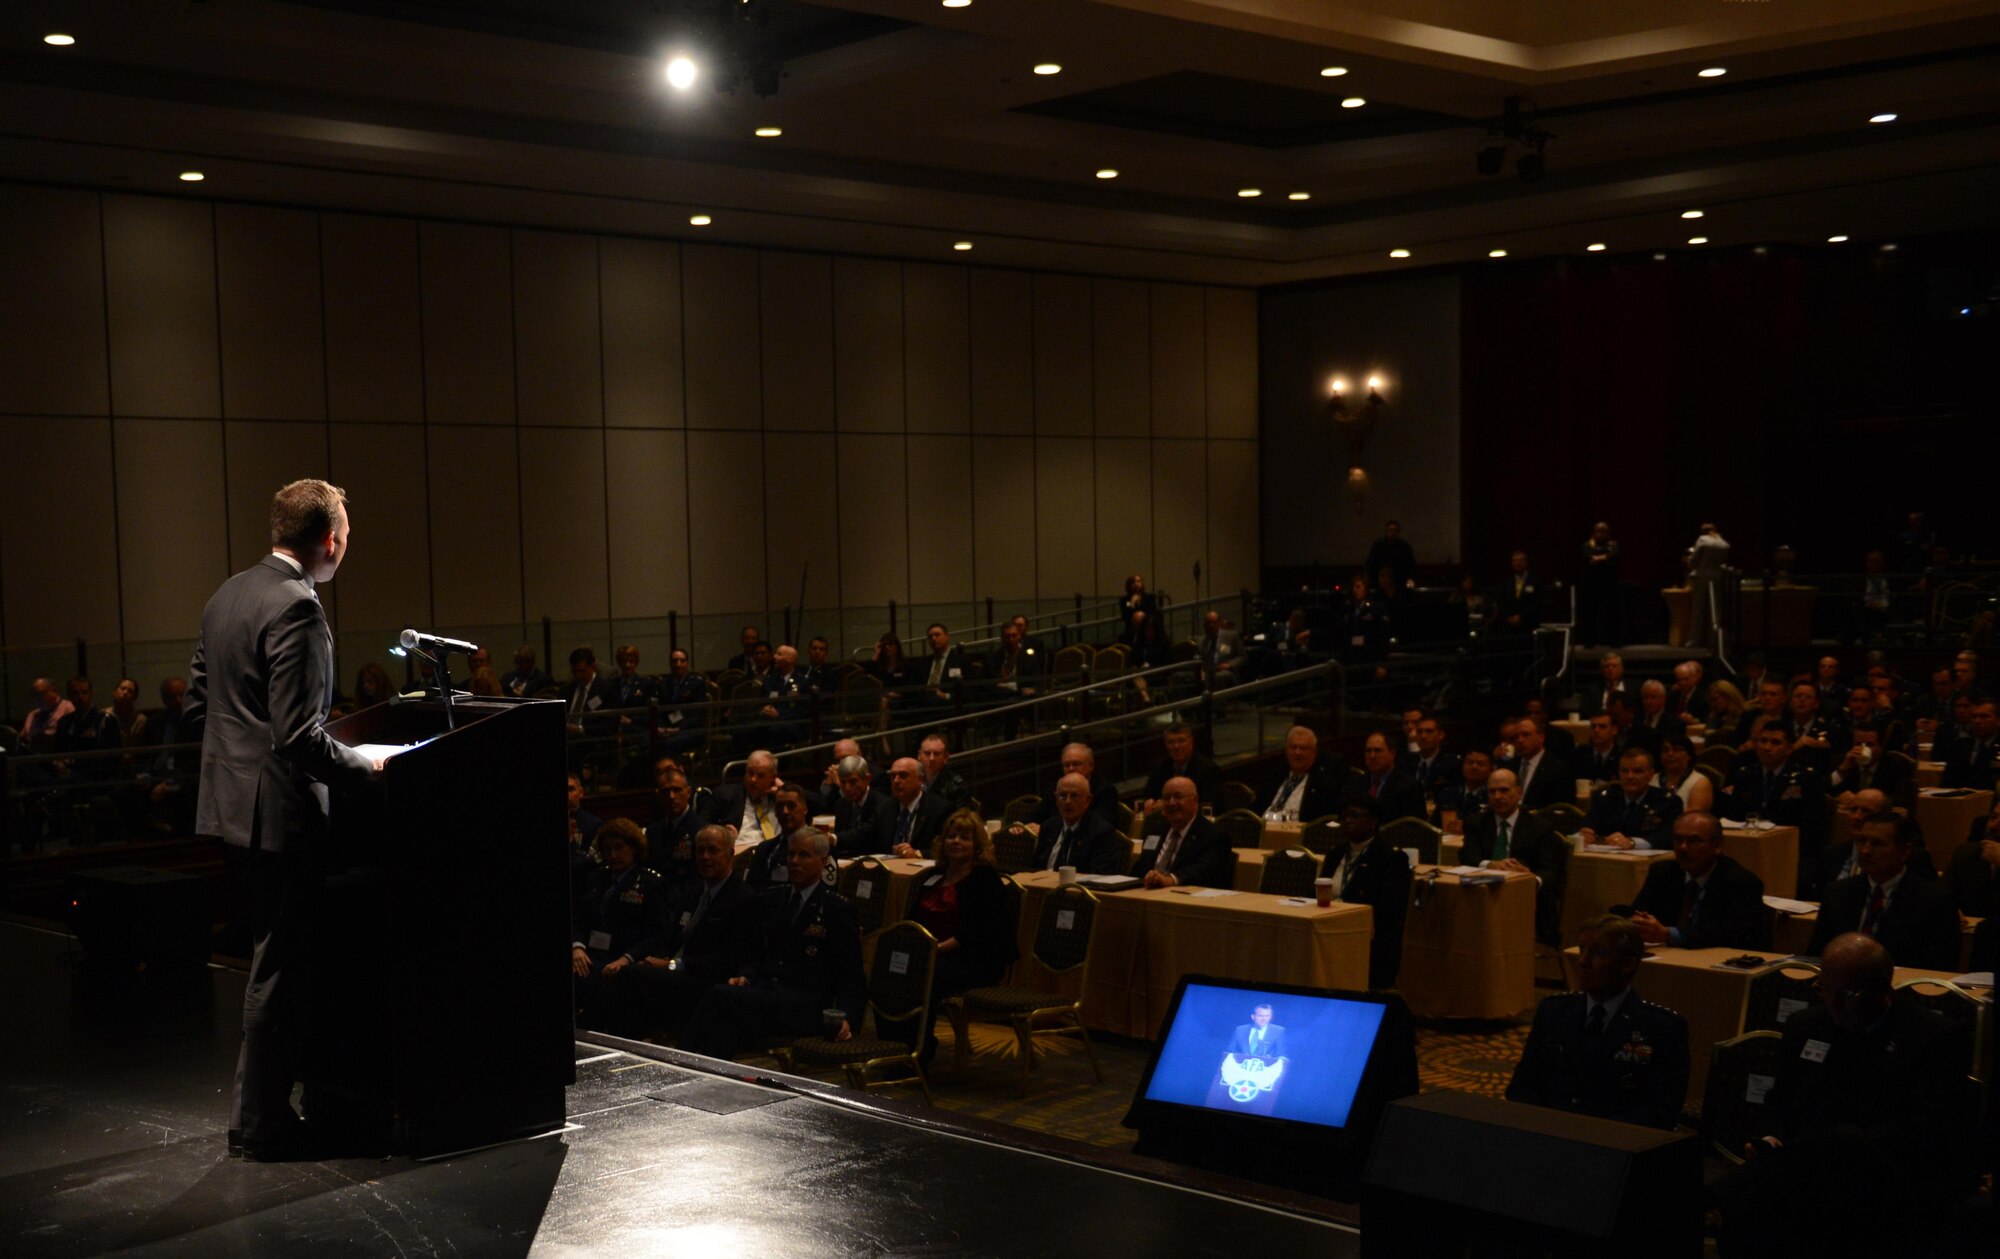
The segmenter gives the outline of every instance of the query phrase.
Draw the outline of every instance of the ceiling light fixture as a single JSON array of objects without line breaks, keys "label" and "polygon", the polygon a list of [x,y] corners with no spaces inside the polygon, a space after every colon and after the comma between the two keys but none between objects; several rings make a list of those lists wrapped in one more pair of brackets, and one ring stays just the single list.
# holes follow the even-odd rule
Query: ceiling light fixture
[{"label": "ceiling light fixture", "polygon": [[942,0],[942,7],[951,8],[962,8],[971,6],[972,0]]},{"label": "ceiling light fixture", "polygon": [[1254,187],[1246,187],[1238,190],[1237,195],[1241,198],[1255,198],[1262,196],[1262,190]]},{"label": "ceiling light fixture", "polygon": [[48,45],[60,47],[66,47],[74,45],[76,41],[74,36],[64,33],[50,33],[43,36],[43,42]]},{"label": "ceiling light fixture", "polygon": [[974,246],[972,241],[961,240],[954,242],[952,247],[954,251],[964,252],[972,250]]},{"label": "ceiling light fixture", "polygon": [[1296,191],[1288,194],[1287,199],[1296,202],[1305,201],[1310,199],[1310,194],[1302,191]]},{"label": "ceiling light fixture", "polygon": [[1600,242],[1598,243],[1591,243],[1586,245],[1586,251],[1591,252],[1601,252],[1606,250],[1606,244]]},{"label": "ceiling light fixture", "polygon": [[701,227],[710,225],[713,222],[711,216],[706,214],[697,214],[690,217],[688,221],[691,226]]},{"label": "ceiling light fixture", "polygon": [[1344,98],[1341,103],[1342,107],[1346,109],[1353,109],[1365,106],[1367,102],[1364,98],[1357,96]]},{"label": "ceiling light fixture", "polygon": [[1832,244],[1845,243],[1850,239],[1845,233],[1828,236],[1827,241]]},{"label": "ceiling light fixture", "polygon": [[1410,250],[1405,248],[1398,248],[1389,251],[1389,256],[1394,259],[1406,259],[1412,256]]},{"label": "ceiling light fixture", "polygon": [[756,127],[754,135],[759,138],[777,138],[783,135],[782,128],[775,126]]},{"label": "ceiling light fixture", "polygon": [[1321,69],[1319,73],[1323,77],[1333,78],[1345,76],[1348,72],[1347,68],[1343,66],[1328,66]]},{"label": "ceiling light fixture", "polygon": [[1878,247],[1880,251],[1886,253],[1896,252],[1899,246],[1894,242],[1885,242]]},{"label": "ceiling light fixture", "polygon": [[1717,78],[1727,74],[1727,69],[1723,67],[1709,67],[1698,71],[1698,77],[1705,78]]},{"label": "ceiling light fixture", "polygon": [[695,62],[684,56],[675,56],[669,60],[665,68],[665,77],[668,84],[676,90],[684,91],[692,87],[698,76],[698,68]]},{"label": "ceiling light fixture", "polygon": [[1705,236],[1695,236],[1688,238],[1687,243],[1692,246],[1705,245],[1709,239]]},{"label": "ceiling light fixture", "polygon": [[1490,249],[1487,256],[1496,259],[1508,256],[1508,251],[1503,248]]},{"label": "ceiling light fixture", "polygon": [[1040,76],[1052,76],[1060,73],[1063,67],[1059,63],[1046,62],[1033,65],[1033,73]]},{"label": "ceiling light fixture", "polygon": [[1873,115],[1867,120],[1872,124],[1882,124],[1897,121],[1898,115],[1893,112],[1885,112]]},{"label": "ceiling light fixture", "polygon": [[1698,209],[1691,209],[1681,212],[1680,218],[1687,220],[1699,219],[1705,217],[1705,211]]},{"label": "ceiling light fixture", "polygon": [[1656,261],[1666,261],[1668,257],[1667,253],[1663,251],[1653,253],[1652,258]]},{"label": "ceiling light fixture", "polygon": [[189,170],[179,173],[178,179],[184,182],[200,182],[205,179],[205,175],[202,171],[196,170]]},{"label": "ceiling light fixture", "polygon": [[1095,178],[1102,180],[1109,180],[1118,178],[1120,173],[1116,168],[1103,168],[1095,171]]}]

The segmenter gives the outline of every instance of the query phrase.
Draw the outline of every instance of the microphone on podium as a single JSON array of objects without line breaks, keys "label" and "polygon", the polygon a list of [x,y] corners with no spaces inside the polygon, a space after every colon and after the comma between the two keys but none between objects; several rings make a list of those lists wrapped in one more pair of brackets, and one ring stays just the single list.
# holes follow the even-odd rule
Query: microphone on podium
[{"label": "microphone on podium", "polygon": [[423,649],[438,652],[458,652],[469,655],[479,650],[477,644],[461,640],[425,633],[406,626],[400,633],[399,644],[404,651]]}]

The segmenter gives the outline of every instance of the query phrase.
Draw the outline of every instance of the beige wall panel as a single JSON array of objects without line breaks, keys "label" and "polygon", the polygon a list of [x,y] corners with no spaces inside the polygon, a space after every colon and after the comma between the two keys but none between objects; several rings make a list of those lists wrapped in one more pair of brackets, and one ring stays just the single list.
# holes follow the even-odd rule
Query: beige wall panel
[{"label": "beige wall panel", "polygon": [[902,432],[905,424],[902,282],[900,263],[844,258],[834,262],[835,366],[837,418],[842,432]]},{"label": "beige wall panel", "polygon": [[[111,511],[53,511],[50,499],[51,476],[59,473],[63,484],[100,487],[107,502],[114,486],[110,422],[102,419],[28,419],[0,417],[0,445],[8,454],[0,460],[0,581],[4,581],[5,643],[10,649],[61,644],[80,636],[97,644],[119,639],[118,548]],[[5,697],[4,710],[11,724],[26,712],[26,692]]]},{"label": "beige wall panel", "polygon": [[606,237],[599,239],[602,300],[605,424],[616,427],[677,428],[683,424],[681,276],[679,248],[669,243]]},{"label": "beige wall panel", "polygon": [[1092,442],[1087,438],[1038,438],[1035,442],[1035,533],[1039,598],[1062,598],[1078,592],[1090,597],[1098,593],[1093,540],[1095,520]]},{"label": "beige wall panel", "polygon": [[1030,433],[1034,431],[1034,359],[1032,318],[1033,302],[1031,277],[1026,272],[974,270],[969,275],[971,414],[973,431],[981,433]]},{"label": "beige wall panel", "polygon": [[911,436],[908,440],[909,555],[911,600],[918,604],[971,601],[980,592],[976,590],[972,536],[973,499],[972,444],[968,436]]},{"label": "beige wall panel", "polygon": [[1150,589],[1169,591],[1179,603],[1195,598],[1192,566],[1199,561],[1203,573],[1202,584],[1205,590],[1210,572],[1208,551],[1207,443],[1194,440],[1155,441],[1152,446],[1152,492],[1151,511],[1153,570],[1147,572]]},{"label": "beige wall panel", "polygon": [[822,255],[763,252],[759,258],[764,424],[768,429],[829,431],[835,428],[832,260]]},{"label": "beige wall panel", "polygon": [[202,607],[230,570],[224,513],[216,508],[225,501],[222,435],[220,422],[115,420],[113,430],[118,493],[119,568],[125,638],[135,641],[192,638],[198,634]]},{"label": "beige wall panel", "polygon": [[1035,431],[1039,434],[1087,438],[1092,432],[1091,281],[1071,276],[1036,275],[1033,280],[1033,371],[1035,402]]},{"label": "beige wall panel", "polygon": [[761,433],[690,431],[688,437],[690,519],[687,543],[692,568],[689,610],[698,615],[761,611],[766,592],[764,497],[765,472]]},{"label": "beige wall panel", "polygon": [[1210,437],[1255,439],[1258,434],[1258,343],[1256,294],[1247,290],[1213,288],[1206,290],[1206,354],[1207,432]]},{"label": "beige wall panel", "polygon": [[756,251],[723,247],[690,245],[682,247],[687,424],[693,428],[727,429],[754,432],[761,424],[759,300]]},{"label": "beige wall panel", "polygon": [[228,421],[224,423],[225,475],[227,484],[228,566],[232,572],[248,567],[270,551],[269,518],[271,500],[278,489],[292,481],[308,477],[328,479],[340,484],[330,471],[327,425],[320,423],[293,423],[269,421]]},{"label": "beige wall panel", "polygon": [[523,619],[522,560],[522,523],[517,452],[513,432],[492,432],[479,427],[427,427],[426,432],[430,486],[431,563],[434,613],[437,625],[463,628],[520,623]]},{"label": "beige wall panel", "polygon": [[1016,600],[1033,598],[1036,593],[1035,443],[1029,438],[973,437],[971,452],[977,474],[972,480],[973,508],[973,563],[977,597]]},{"label": "beige wall panel", "polygon": [[842,436],[839,440],[838,502],[840,519],[841,601],[844,606],[909,602],[907,485],[904,440],[901,436]]},{"label": "beige wall panel", "polygon": [[0,341],[0,412],[105,416],[109,411],[104,305],[103,246],[98,196],[85,192],[10,186],[0,188],[0,221],[8,224],[0,239]]},{"label": "beige wall panel", "polygon": [[661,617],[671,610],[686,613],[689,607],[687,466],[684,435],[678,431],[613,430],[606,433],[607,470],[611,548],[610,615],[614,618]]},{"label": "beige wall panel", "polygon": [[909,431],[965,433],[970,428],[967,270],[963,267],[906,263],[904,271],[907,410]]},{"label": "beige wall panel", "polygon": [[1245,587],[1255,590],[1261,585],[1259,535],[1259,492],[1257,443],[1249,441],[1210,441],[1209,446],[1209,502],[1229,505],[1226,511],[1210,512],[1208,552],[1212,577],[1204,579],[1205,590],[1225,595]]},{"label": "beige wall panel", "polygon": [[[433,620],[431,574],[436,561],[431,547],[424,429],[418,426],[334,422],[328,426],[332,479],[349,493],[350,549],[334,584],[338,627],[342,633],[399,629],[406,624],[427,625]],[[463,483],[475,479],[463,468],[452,475]],[[469,566],[476,570],[486,566],[475,556]],[[511,477],[506,492],[512,497]]]},{"label": "beige wall panel", "polygon": [[1114,594],[1121,590],[1124,578],[1133,572],[1141,572],[1157,585],[1153,569],[1151,514],[1151,442],[1139,439],[1100,439],[1096,442],[1095,485],[1097,578],[1101,593]]},{"label": "beige wall panel", "polygon": [[233,418],[311,420],[326,418],[326,392],[323,355],[320,242],[316,212],[251,206],[218,205],[215,210],[224,414]]},{"label": "beige wall panel", "polygon": [[1140,437],[1150,435],[1150,321],[1147,285],[1138,282],[1100,279],[1093,282],[1093,359],[1095,435],[1099,436]]},{"label": "beige wall panel", "polygon": [[516,420],[511,233],[502,228],[427,222],[420,225],[425,389],[429,422],[459,424],[513,424]]},{"label": "beige wall panel", "polygon": [[1205,335],[1204,291],[1197,287],[1177,285],[1154,285],[1150,289],[1152,434],[1157,437],[1202,437],[1206,432]]},{"label": "beige wall panel", "polygon": [[806,598],[812,607],[829,607],[838,601],[839,522],[835,511],[834,486],[835,437],[831,434],[798,434],[768,433],[764,436],[767,587],[765,607],[775,610],[798,603],[801,567],[810,562]]},{"label": "beige wall panel", "polygon": [[328,414],[334,420],[420,423],[424,415],[424,352],[417,224],[410,220],[335,214],[321,215]]},{"label": "beige wall panel", "polygon": [[561,620],[602,619],[608,616],[608,575],[604,446],[601,432],[523,427],[520,432],[522,541],[524,609],[530,621],[546,614]]},{"label": "beige wall panel", "polygon": [[602,423],[602,390],[597,242],[594,237],[565,233],[519,231],[513,232],[514,316],[515,351],[518,363],[519,415],[522,424],[596,427]]},{"label": "beige wall panel", "polygon": [[110,195],[103,202],[112,407],[118,415],[215,417],[219,414],[220,389],[217,347],[213,216],[208,203]]}]

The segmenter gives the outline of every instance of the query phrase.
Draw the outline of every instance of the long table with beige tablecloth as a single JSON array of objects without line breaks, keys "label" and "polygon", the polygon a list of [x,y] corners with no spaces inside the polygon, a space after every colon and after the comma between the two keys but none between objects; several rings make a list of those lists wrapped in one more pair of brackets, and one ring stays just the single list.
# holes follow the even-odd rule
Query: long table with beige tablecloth
[{"label": "long table with beige tablecloth", "polygon": [[[1087,981],[1081,989],[1084,1022],[1093,1028],[1149,1040],[1155,1035],[1182,974],[1202,974],[1251,981],[1337,989],[1365,989],[1373,915],[1367,906],[1340,904],[1324,909],[1310,903],[1289,905],[1282,897],[1233,892],[1211,897],[1191,894],[1191,889],[1165,889],[1100,895]],[[1038,871],[1015,876],[1023,896],[1016,984],[1078,992],[1075,976],[1049,976],[1030,960],[1042,900],[1060,879],[1054,872]]]}]

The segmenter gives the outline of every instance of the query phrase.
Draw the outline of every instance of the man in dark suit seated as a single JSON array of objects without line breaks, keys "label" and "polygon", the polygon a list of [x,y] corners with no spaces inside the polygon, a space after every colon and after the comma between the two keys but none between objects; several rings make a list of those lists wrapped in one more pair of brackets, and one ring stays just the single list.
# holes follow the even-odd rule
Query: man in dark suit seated
[{"label": "man in dark suit seated", "polygon": [[2000,719],[1996,719],[1996,704],[1992,698],[1981,698],[1970,704],[1966,731],[1941,749],[1939,758],[1944,764],[1941,779],[1942,786],[1993,791],[1996,783],[1996,758],[2000,758]]},{"label": "man in dark suit seated", "polygon": [[1367,736],[1364,745],[1362,773],[1348,777],[1345,801],[1364,800],[1372,805],[1381,822],[1386,823],[1405,817],[1426,818],[1427,810],[1421,785],[1412,777],[1396,767],[1395,755],[1388,734],[1378,731]]},{"label": "man in dark suit seated", "polygon": [[1612,782],[1618,777],[1618,758],[1620,751],[1616,722],[1608,712],[1598,711],[1589,717],[1589,731],[1586,745],[1578,749],[1571,761],[1574,778],[1590,780],[1594,782]]},{"label": "man in dark suit seated", "polygon": [[1460,863],[1531,874],[1537,879],[1536,910],[1536,939],[1554,945],[1560,942],[1560,915],[1570,854],[1568,842],[1545,820],[1522,811],[1517,779],[1510,770],[1494,770],[1485,783],[1490,809],[1475,816],[1465,829]]},{"label": "man in dark suit seated", "polygon": [[1321,756],[1317,734],[1306,726],[1294,726],[1287,733],[1285,748],[1286,770],[1273,777],[1266,789],[1258,796],[1254,807],[1261,816],[1291,821],[1310,821],[1336,813],[1351,775],[1336,755]]},{"label": "man in dark suit seated", "polygon": [[1722,853],[1724,841],[1720,821],[1709,813],[1691,812],[1680,815],[1672,824],[1674,863],[1654,863],[1633,904],[1632,920],[1646,945],[1694,948],[1723,947],[1754,950],[1770,948],[1770,914],[1763,902],[1764,889],[1760,877]]},{"label": "man in dark suit seated", "polygon": [[927,629],[927,638],[931,651],[930,657],[919,666],[925,674],[924,690],[913,693],[911,706],[915,708],[942,708],[950,705],[955,694],[961,690],[966,679],[968,662],[964,652],[952,643],[947,628],[940,623],[933,623]]},{"label": "man in dark suit seated", "polygon": [[[1879,790],[1867,789],[1852,793],[1844,809],[1850,821],[1849,842],[1837,845],[1829,844],[1819,849],[1815,859],[1812,886],[1823,889],[1859,873],[1857,850],[1852,840],[1853,827],[1875,814],[1893,814],[1889,799]],[[1929,879],[1938,878],[1938,869],[1914,823],[1906,817],[1899,817],[1900,824],[1912,837],[1912,849],[1908,867],[1913,875]]]},{"label": "man in dark suit seated", "polygon": [[837,670],[829,661],[830,643],[823,636],[814,636],[808,641],[807,658],[793,671],[800,693],[808,695],[817,690],[830,698],[837,688]]},{"label": "man in dark suit seated", "polygon": [[1615,743],[1620,752],[1633,747],[1642,748],[1657,759],[1659,732],[1639,724],[1635,707],[1629,695],[1624,692],[1613,692],[1607,699],[1605,712],[1611,719],[1615,732]]},{"label": "man in dark suit seated", "polygon": [[[1109,778],[1097,772],[1093,750],[1089,745],[1073,741],[1062,748],[1059,761],[1062,775],[1080,774],[1090,785],[1092,810],[1115,830],[1118,825],[1118,801],[1116,785]],[[1036,823],[1045,827],[1059,815],[1056,802],[1052,793],[1043,803]]]},{"label": "man in dark suit seated", "polygon": [[1556,803],[1574,803],[1576,797],[1573,773],[1567,761],[1548,746],[1548,735],[1543,719],[1527,715],[1516,722],[1515,744],[1517,755],[1503,765],[1517,775],[1523,808],[1532,811]]},{"label": "man in dark suit seated", "polygon": [[1677,1121],[1690,1076],[1689,1035],[1686,1020],[1673,1011],[1644,1001],[1630,988],[1645,951],[1638,929],[1626,919],[1607,915],[1585,922],[1578,933],[1577,991],[1545,998],[1537,1007],[1526,1044],[1506,1091],[1508,1100],[1669,1130]]},{"label": "man in dark suit seated", "polygon": [[1172,887],[1180,884],[1226,888],[1233,886],[1234,855],[1224,834],[1199,812],[1200,802],[1194,782],[1187,777],[1173,777],[1162,786],[1161,813],[1166,829],[1164,834],[1150,834],[1129,873],[1143,879],[1147,888]]},{"label": "man in dark suit seated", "polygon": [[890,807],[878,811],[873,836],[863,838],[860,846],[851,849],[849,855],[860,853],[887,854],[902,857],[922,857],[927,855],[944,821],[955,810],[942,799],[924,790],[921,767],[917,759],[906,757],[893,761],[890,772]]},{"label": "man in dark suit seated", "polygon": [[1973,1193],[1978,1177],[1975,1154],[1976,1088],[1967,1077],[1972,1065],[1971,1039],[1964,1027],[1915,1001],[1897,1000],[1893,988],[1895,961],[1881,943],[1851,931],[1829,939],[1821,955],[1820,1004],[1793,1013],[1784,1026],[1777,1071],[1761,1114],[1761,1129],[1742,1151],[1748,1162],[1711,1186],[1723,1227],[1719,1240],[1722,1255],[1910,1255],[1934,1253],[1929,1242],[1953,1205]]},{"label": "man in dark suit seated", "polygon": [[726,661],[725,670],[735,670],[747,676],[756,671],[756,648],[761,644],[761,631],[754,625],[744,625],[740,632],[740,653]]},{"label": "man in dark suit seated", "polygon": [[1653,757],[1642,748],[1628,748],[1619,756],[1617,785],[1597,789],[1578,836],[1585,845],[1601,844],[1630,849],[1662,849],[1672,845],[1673,823],[1682,810],[1682,801],[1676,793],[1651,785],[1654,772]]},{"label": "man in dark suit seated", "polygon": [[1575,741],[1568,731],[1553,726],[1544,700],[1539,697],[1531,696],[1523,702],[1523,716],[1534,720],[1543,732],[1548,750],[1557,760],[1567,763],[1574,762],[1577,749]]},{"label": "man in dark suit seated", "polygon": [[1187,778],[1193,783],[1201,802],[1212,807],[1219,807],[1222,784],[1221,772],[1214,761],[1197,753],[1194,729],[1189,724],[1177,721],[1167,727],[1163,734],[1165,757],[1154,766],[1136,808],[1150,816],[1159,812],[1166,782],[1174,778]]},{"label": "man in dark suit seated", "polygon": [[952,811],[974,806],[972,786],[957,771],[950,769],[950,744],[947,736],[941,732],[931,732],[920,741],[918,756],[925,794],[937,797]]},{"label": "man in dark suit seated", "polygon": [[1893,807],[1914,810],[1916,796],[1916,786],[1911,762],[1904,757],[1888,758],[1884,754],[1889,750],[1885,742],[1886,720],[1874,718],[1850,727],[1848,744],[1842,758],[1827,779],[1827,793],[1840,806],[1849,806],[1856,792],[1872,790],[1882,793]]},{"label": "man in dark suit seated", "polygon": [[1437,792],[1435,802],[1441,828],[1448,834],[1463,834],[1465,827],[1489,810],[1488,788],[1493,767],[1492,757],[1482,748],[1468,748],[1458,759],[1459,778]]},{"label": "man in dark suit seated", "polygon": [[1895,814],[1868,817],[1853,828],[1859,874],[1835,884],[1824,893],[1808,954],[1821,957],[1835,936],[1855,931],[1882,944],[1897,965],[1957,972],[1960,929],[1958,913],[1949,893],[1936,880],[1913,877],[1907,869],[1912,843]]},{"label": "man in dark suit seated", "polygon": [[694,876],[674,887],[669,903],[669,936],[660,952],[642,960],[637,973],[646,1022],[677,1033],[707,989],[741,972],[756,941],[758,898],[733,870],[734,844],[726,828],[711,824],[699,829],[694,841]]},{"label": "man in dark suit seated", "polygon": [[1130,841],[1091,809],[1092,796],[1089,780],[1081,774],[1065,774],[1058,782],[1053,796],[1058,810],[1057,817],[1041,825],[1033,863],[1036,869],[1053,870],[1072,865],[1081,873],[1124,874],[1130,861]]},{"label": "man in dark suit seated", "polygon": [[1334,900],[1369,905],[1374,912],[1369,961],[1369,987],[1378,991],[1396,987],[1413,870],[1403,850],[1377,840],[1376,834],[1382,815],[1378,804],[1364,795],[1344,801],[1340,813],[1339,843],[1329,850],[1323,862],[1322,876],[1332,878]]},{"label": "man in dark suit seated", "polygon": [[600,674],[593,648],[582,646],[572,651],[569,660],[573,679],[561,690],[560,697],[566,707],[566,720],[571,733],[603,733],[609,729],[606,720],[596,718],[595,713],[615,707],[616,695],[610,679]]},{"label": "man in dark suit seated", "polygon": [[1443,727],[1435,715],[1426,711],[1420,715],[1414,730],[1415,750],[1406,750],[1398,759],[1398,768],[1411,775],[1423,792],[1435,796],[1453,786],[1458,779],[1459,757],[1443,749],[1444,737]]},{"label": "man in dark suit seated", "polygon": [[711,796],[709,820],[733,829],[739,839],[779,840],[786,834],[779,826],[772,791],[777,782],[777,761],[771,751],[760,749],[751,752],[746,760],[742,779],[736,783],[724,783],[715,788]]},{"label": "man in dark suit seated", "polygon": [[537,657],[533,648],[523,644],[515,654],[513,668],[501,677],[500,682],[504,693],[517,697],[531,698],[545,691],[553,691],[556,686],[555,680],[537,667]]},{"label": "man in dark suit seated", "polygon": [[1968,917],[1990,919],[2000,915],[2000,803],[1996,803],[1985,819],[1975,824],[1970,836],[1952,851],[1945,876],[1945,885],[1959,911]]},{"label": "man in dark suit seated", "polygon": [[[744,881],[753,893],[789,883],[789,840],[792,835],[808,825],[810,814],[810,796],[799,783],[785,783],[774,788],[767,796],[776,833],[773,837],[760,842],[751,851],[742,871]],[[733,844],[740,845],[745,839],[754,838],[756,832],[738,832],[731,837]]]},{"label": "man in dark suit seated", "polygon": [[[877,831],[882,816],[894,810],[897,806],[887,795],[873,788],[871,771],[867,760],[857,752],[842,756],[834,767],[838,786],[831,805],[836,835],[849,851],[858,851]],[[820,807],[827,807],[823,799]]]},{"label": "man in dark suit seated", "polygon": [[693,792],[684,772],[664,764],[657,772],[655,780],[659,813],[645,829],[652,868],[676,884],[694,875],[694,841],[705,820],[694,803]]},{"label": "man in dark suit seated", "polygon": [[822,882],[830,849],[824,833],[805,827],[787,839],[789,886],[765,890],[759,902],[760,927],[754,952],[726,982],[710,987],[700,1000],[679,1043],[682,1049],[724,1059],[785,1039],[825,1032],[822,1012],[834,1008],[846,1014],[831,1037],[842,1042],[851,1038],[865,1011],[868,987],[862,968],[858,921],[852,905]]}]

